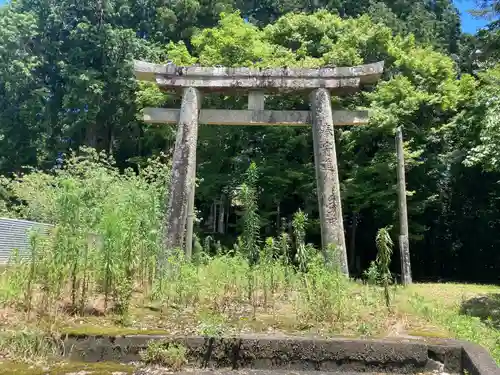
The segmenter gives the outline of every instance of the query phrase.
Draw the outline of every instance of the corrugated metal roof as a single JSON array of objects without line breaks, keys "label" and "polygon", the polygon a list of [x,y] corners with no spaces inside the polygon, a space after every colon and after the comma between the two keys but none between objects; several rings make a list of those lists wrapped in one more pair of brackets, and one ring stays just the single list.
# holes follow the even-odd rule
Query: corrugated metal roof
[{"label": "corrugated metal roof", "polygon": [[40,230],[41,233],[46,233],[53,225],[23,220],[4,218],[0,218],[0,264],[6,264],[13,250],[18,249],[20,256],[25,257],[29,255],[30,248],[29,241],[29,235],[31,230]]}]

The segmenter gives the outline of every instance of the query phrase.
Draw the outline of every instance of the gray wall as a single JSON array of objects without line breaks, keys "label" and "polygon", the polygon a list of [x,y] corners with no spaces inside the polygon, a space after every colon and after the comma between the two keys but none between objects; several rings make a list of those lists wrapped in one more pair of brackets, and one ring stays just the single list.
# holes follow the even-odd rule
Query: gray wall
[{"label": "gray wall", "polygon": [[0,218],[0,265],[7,263],[11,254],[14,249],[18,249],[20,256],[24,257],[28,256],[30,251],[29,244],[29,238],[30,230],[39,230],[43,233],[52,227],[52,225],[47,224],[15,219]]}]

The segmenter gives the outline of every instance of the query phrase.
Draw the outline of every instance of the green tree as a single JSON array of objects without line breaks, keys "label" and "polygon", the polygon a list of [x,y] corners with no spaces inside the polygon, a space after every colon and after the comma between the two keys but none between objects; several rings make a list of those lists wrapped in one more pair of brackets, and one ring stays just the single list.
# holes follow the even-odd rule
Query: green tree
[{"label": "green tree", "polygon": [[[142,107],[179,107],[179,96],[163,93],[153,85],[135,82],[130,63],[133,58],[166,63],[266,67],[318,67],[328,65],[353,65],[385,60],[383,80],[365,94],[333,99],[334,108],[369,108],[373,115],[369,126],[336,129],[345,219],[353,223],[347,232],[351,261],[360,256],[362,269],[376,251],[372,241],[377,229],[396,220],[395,163],[393,132],[398,125],[404,128],[412,253],[415,276],[427,273],[444,276],[469,275],[462,263],[473,264],[479,275],[493,275],[498,239],[492,234],[500,228],[498,200],[497,125],[497,32],[495,21],[476,36],[460,36],[457,11],[449,0],[429,1],[390,0],[376,1],[328,0],[313,3],[295,0],[255,2],[224,0],[201,1],[111,0],[96,2],[15,0],[0,9],[0,88],[0,172],[20,171],[23,165],[52,168],[59,153],[86,143],[114,154],[119,167],[143,165],[148,156],[173,150],[176,127],[145,125],[140,118]],[[223,222],[228,229],[227,244],[235,240],[239,230],[234,209],[229,209],[228,196],[240,184],[251,160],[259,165],[258,206],[262,227],[268,237],[280,232],[283,218],[289,223],[300,206],[310,219],[306,231],[306,241],[320,243],[311,134],[309,127],[229,127],[201,126],[199,131],[197,208],[204,219],[217,199],[225,202]],[[309,102],[305,94],[266,97],[268,109],[309,109]],[[206,95],[203,108],[244,109],[248,104],[245,96],[212,95]],[[483,234],[474,243],[464,235],[472,228]]]}]

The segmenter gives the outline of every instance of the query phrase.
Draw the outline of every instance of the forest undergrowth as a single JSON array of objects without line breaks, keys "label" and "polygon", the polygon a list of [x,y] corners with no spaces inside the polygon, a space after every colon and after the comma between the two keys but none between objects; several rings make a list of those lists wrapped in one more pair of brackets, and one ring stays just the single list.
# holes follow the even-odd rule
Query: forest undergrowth
[{"label": "forest undergrowth", "polygon": [[[2,179],[1,187],[9,196],[1,208],[1,215],[53,224],[47,233],[30,233],[30,254],[15,253],[0,275],[0,354],[24,360],[48,359],[58,354],[60,347],[59,334],[119,334],[146,333],[191,334],[216,336],[249,333],[295,334],[317,336],[343,335],[369,337],[398,336],[408,334],[438,336],[456,336],[478,342],[487,347],[499,361],[500,331],[490,322],[459,313],[458,295],[444,308],[430,297],[425,287],[402,288],[396,285],[389,269],[392,252],[392,242],[386,229],[381,229],[376,241],[379,255],[361,281],[355,281],[344,276],[336,265],[336,250],[330,247],[324,254],[305,242],[308,218],[304,212],[296,212],[291,223],[292,231],[283,230],[278,236],[260,240],[261,227],[258,212],[258,168],[251,164],[243,181],[233,194],[233,201],[241,210],[241,235],[232,249],[220,249],[208,239],[195,241],[193,260],[185,259],[182,253],[173,249],[169,254],[166,269],[157,270],[157,258],[162,255],[161,234],[169,164],[160,158],[151,160],[136,171],[119,171],[107,156],[84,148],[77,154],[69,155],[63,167],[49,172],[31,170],[22,175]],[[494,293],[497,289],[476,287],[471,295]]]}]

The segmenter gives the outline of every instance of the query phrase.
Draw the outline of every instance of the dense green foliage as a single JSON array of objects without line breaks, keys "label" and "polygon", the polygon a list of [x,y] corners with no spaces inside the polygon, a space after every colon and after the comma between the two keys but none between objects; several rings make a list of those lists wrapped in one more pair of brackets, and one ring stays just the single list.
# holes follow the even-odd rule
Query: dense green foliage
[{"label": "dense green foliage", "polygon": [[[155,0],[51,1],[15,0],[0,9],[0,173],[7,175],[23,172],[26,165],[48,171],[64,161],[62,153],[85,144],[113,155],[121,171],[130,166],[137,172],[147,159],[164,151],[170,157],[174,143],[173,126],[148,126],[141,121],[141,109],[146,106],[179,106],[178,99],[134,80],[130,63],[132,58],[181,64],[244,66],[297,66],[350,65],[385,60],[385,76],[375,89],[348,99],[335,99],[334,106],[371,108],[373,115],[368,127],[338,129],[337,134],[345,222],[351,272],[360,273],[377,256],[374,240],[378,228],[390,225],[397,229],[394,129],[402,125],[405,139],[412,262],[414,279],[429,277],[483,281],[498,281],[500,236],[499,182],[500,176],[499,64],[499,24],[495,20],[476,36],[460,35],[459,17],[450,0],[319,1],[279,0],[254,2],[227,0]],[[295,249],[309,251],[306,242],[320,243],[310,129],[302,128],[201,127],[198,152],[197,233],[202,243],[208,234],[230,248],[240,234],[244,246],[258,247],[259,237],[285,235],[300,208],[302,217],[296,216],[294,224],[305,224]],[[309,106],[304,96],[269,97],[269,108],[305,109]],[[205,98],[204,108],[242,108],[245,98],[212,96]],[[0,196],[10,211],[24,197],[3,186]],[[67,220],[53,213],[22,212],[23,217],[44,221]],[[235,191],[257,207],[240,209]],[[488,13],[498,17],[498,1],[485,4]],[[253,160],[259,173],[248,180],[247,170]],[[107,216],[90,225],[106,226]],[[124,208],[111,197],[108,204]],[[215,207],[225,215],[219,221]],[[123,252],[122,244],[112,244]],[[393,270],[400,268],[395,260]]]},{"label": "dense green foliage", "polygon": [[156,267],[161,221],[166,186],[163,176],[169,172],[167,165],[158,159],[150,160],[147,167],[137,174],[130,170],[120,173],[106,155],[83,149],[80,156],[70,155],[64,168],[51,173],[36,170],[3,182],[3,186],[20,204],[11,207],[10,214],[20,217],[29,217],[35,220],[56,225],[49,236],[41,236],[38,232],[31,233],[31,259],[26,262],[16,256],[12,258],[13,274],[7,274],[7,285],[0,293],[0,299],[4,302],[24,296],[23,304],[30,310],[33,304],[32,297],[40,287],[43,291],[43,310],[49,313],[58,308],[54,303],[64,297],[70,280],[71,308],[83,313],[88,300],[98,290],[103,293],[105,309],[112,299],[116,309],[123,313],[127,312],[133,288],[137,281],[145,291],[151,290]]}]

